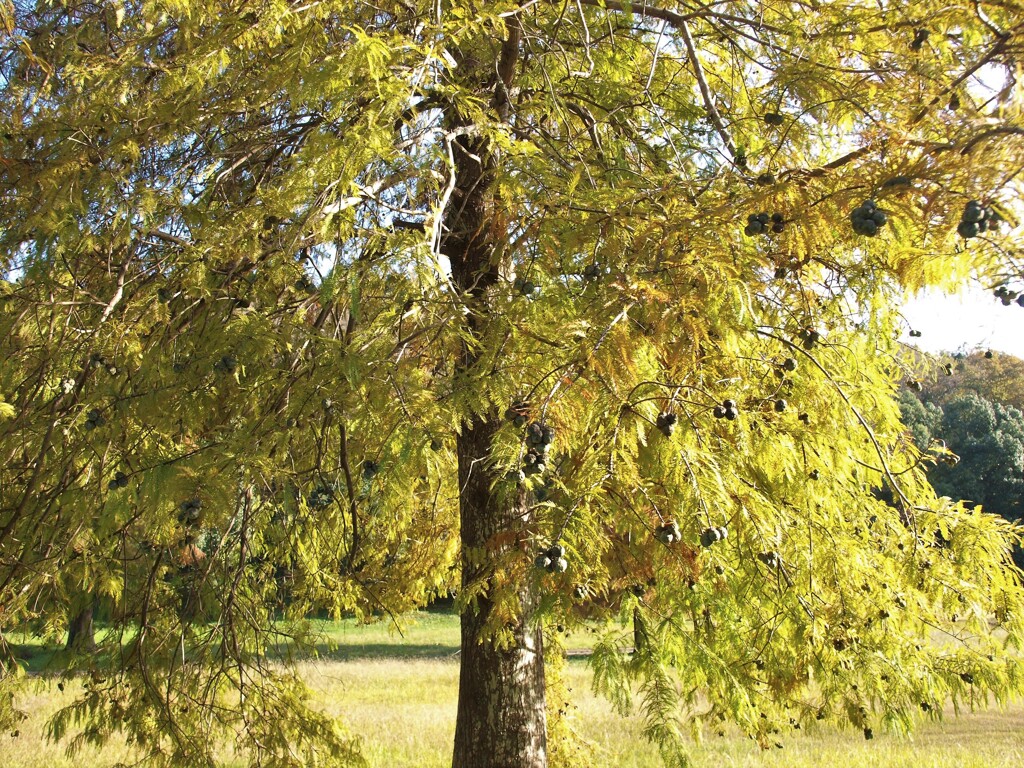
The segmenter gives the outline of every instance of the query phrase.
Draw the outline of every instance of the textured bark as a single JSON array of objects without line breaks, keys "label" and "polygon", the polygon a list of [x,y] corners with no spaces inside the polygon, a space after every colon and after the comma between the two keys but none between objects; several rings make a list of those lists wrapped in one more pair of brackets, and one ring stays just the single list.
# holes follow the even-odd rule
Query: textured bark
[{"label": "textured bark", "polygon": [[[515,589],[519,614],[511,621],[512,643],[497,647],[485,631],[495,603],[483,596],[461,618],[461,667],[453,768],[544,768],[546,764],[546,722],[542,636],[532,617],[536,601],[527,579],[514,586],[492,584],[494,562],[509,556],[531,521],[525,488],[507,496],[492,493],[496,478],[489,459],[492,439],[499,426],[498,414],[466,424],[457,439],[463,580],[463,588],[473,588],[482,581],[491,581],[487,594],[493,589]],[[463,173],[479,182],[466,188],[458,224],[471,228],[458,230],[464,237],[451,236],[449,245],[455,283],[466,290],[475,306],[467,322],[479,333],[487,322],[482,307],[487,287],[497,280],[497,268],[487,259],[490,251],[484,231],[486,208],[480,191],[487,186],[471,168]],[[469,371],[476,362],[472,349],[464,349],[460,366]]]},{"label": "textured bark", "polygon": [[[476,594],[478,586],[486,584],[484,591],[461,616],[461,664],[453,768],[543,768],[547,765],[545,696],[542,634],[533,616],[537,600],[528,579],[509,585],[495,579],[495,563],[522,555],[514,550],[530,523],[527,491],[522,487],[510,494],[495,494],[495,471],[490,462],[491,445],[502,418],[494,412],[465,424],[457,440],[460,503],[463,586]],[[451,263],[453,279],[469,309],[467,323],[476,339],[485,336],[488,323],[487,293],[498,283],[501,269],[494,256],[494,240],[505,236],[505,227],[494,209],[492,182],[497,160],[486,141],[463,134],[453,142],[456,182],[444,224],[446,233],[441,247]],[[481,76],[481,85],[492,91],[492,105],[503,120],[510,109],[508,96],[514,76],[520,42],[518,26],[512,18],[507,39],[488,56],[477,52],[462,59],[459,71]],[[465,346],[458,367],[467,377],[482,376],[474,346]],[[512,642],[495,643],[492,631],[495,624],[511,632]],[[501,621],[495,622],[493,595],[500,593],[506,597],[501,606]],[[458,114],[447,115],[450,129],[467,127]]]},{"label": "textured bark", "polygon": [[[472,611],[464,612],[461,619],[461,667],[453,768],[542,768],[547,765],[546,742],[546,716],[542,633],[531,617],[537,601],[526,578],[515,588],[520,612],[511,627],[513,642],[497,648],[484,630],[495,604],[490,599],[480,598]],[[491,559],[502,556],[504,547],[494,543],[511,541],[522,531],[528,510],[524,491],[509,500],[497,500],[489,490],[492,478],[483,468],[496,425],[485,421],[464,432],[459,441],[459,471],[463,553],[486,553],[482,562],[473,556],[463,556],[463,584],[468,586],[479,578],[488,578]]]}]

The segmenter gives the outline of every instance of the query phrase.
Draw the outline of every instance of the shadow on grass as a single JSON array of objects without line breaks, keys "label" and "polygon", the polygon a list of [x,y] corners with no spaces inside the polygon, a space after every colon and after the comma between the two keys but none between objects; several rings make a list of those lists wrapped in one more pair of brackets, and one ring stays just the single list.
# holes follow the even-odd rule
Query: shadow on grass
[{"label": "shadow on grass", "polygon": [[[316,658],[334,661],[391,660],[458,660],[459,647],[445,644],[387,643],[344,643],[333,645],[322,641],[309,648],[279,647],[267,653],[270,658],[283,661]],[[45,676],[63,674],[76,659],[66,653],[62,647],[35,643],[10,643],[8,647],[17,661],[28,674]]]},{"label": "shadow on grass", "polygon": [[[377,660],[408,661],[426,660],[458,662],[461,650],[457,646],[445,644],[387,643],[346,643],[333,646],[327,643],[317,643],[311,648],[281,648],[268,654],[269,658],[281,661],[294,661],[315,659],[342,662],[372,661]],[[59,675],[67,671],[68,658],[62,647],[34,644],[11,644],[14,655],[28,674],[44,676]],[[592,653],[587,649],[570,649],[567,653],[569,662],[586,663]]]},{"label": "shadow on grass", "polygon": [[[459,661],[460,649],[456,646],[440,644],[393,644],[387,643],[345,644],[333,647],[325,643],[315,645],[315,658],[334,661],[393,660],[397,661],[426,660]],[[591,649],[569,649],[566,654],[570,662],[586,663],[592,654]]]},{"label": "shadow on grass", "polygon": [[35,643],[10,643],[8,646],[14,657],[28,674],[37,675],[58,674],[63,671],[65,665],[63,649],[59,647],[42,645]]},{"label": "shadow on grass", "polygon": [[459,653],[459,647],[441,644],[400,644],[388,643],[344,644],[332,646],[323,642],[315,646],[316,654],[319,658],[335,661],[351,661],[384,659],[401,660],[457,660]]}]

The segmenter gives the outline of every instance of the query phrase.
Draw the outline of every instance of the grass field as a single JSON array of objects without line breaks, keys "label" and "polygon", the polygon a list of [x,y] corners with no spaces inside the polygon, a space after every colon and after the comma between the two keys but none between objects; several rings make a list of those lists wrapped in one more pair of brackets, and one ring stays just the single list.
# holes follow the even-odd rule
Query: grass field
[{"label": "grass field", "polygon": [[[402,638],[386,625],[358,626],[351,622],[326,623],[319,659],[303,663],[301,668],[326,710],[342,717],[353,731],[364,735],[364,752],[374,768],[441,768],[447,765],[453,736],[458,672],[458,618],[446,614],[421,613],[415,617]],[[820,729],[783,736],[783,748],[763,751],[737,733],[711,738],[691,749],[695,766],[791,768],[861,768],[1006,768],[1024,763],[1024,705],[1017,704],[1005,710],[983,712],[923,725],[910,741],[879,733],[868,743],[860,733]],[[660,764],[655,750],[637,737],[641,726],[637,718],[619,719],[605,702],[592,696],[585,658],[572,656],[566,677],[576,699],[575,728],[595,745],[596,766],[612,768],[653,768]],[[0,736],[0,768],[103,768],[129,756],[117,745],[67,758],[63,744],[47,744],[43,738],[45,718],[73,695],[71,685],[62,693],[43,683],[19,703],[30,715],[17,737]],[[586,648],[586,636],[568,638],[568,648]],[[34,663],[38,668],[48,656],[37,652]]]}]

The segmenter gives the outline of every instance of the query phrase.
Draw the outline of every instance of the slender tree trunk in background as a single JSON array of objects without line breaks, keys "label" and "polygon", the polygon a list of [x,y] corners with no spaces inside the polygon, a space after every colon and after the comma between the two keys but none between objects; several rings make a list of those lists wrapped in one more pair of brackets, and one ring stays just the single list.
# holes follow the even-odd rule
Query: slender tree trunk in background
[{"label": "slender tree trunk in background", "polygon": [[[511,632],[512,642],[498,645],[486,630],[495,608],[490,587],[461,615],[461,664],[453,768],[543,768],[547,765],[545,692],[542,631],[533,618],[538,599],[528,578],[516,585],[497,585],[492,581],[495,561],[510,556],[530,524],[528,493],[523,486],[508,494],[495,493],[497,469],[490,462],[491,445],[502,416],[493,413],[463,425],[457,440],[463,588],[470,588],[489,581],[496,589],[515,592],[516,616],[507,620],[508,602],[502,603],[503,627]],[[442,249],[451,262],[452,280],[469,306],[468,325],[476,338],[485,333],[488,321],[487,293],[499,282],[500,267],[494,256],[494,241],[508,235],[495,209],[491,184],[497,161],[486,140],[461,134],[452,144],[456,175],[454,191],[444,218],[445,232]],[[492,105],[503,120],[509,116],[509,95],[519,54],[520,29],[514,18],[508,21],[509,36],[497,50],[489,42],[481,47],[483,55],[465,54],[457,71],[476,77],[493,92]],[[458,367],[469,375],[482,376],[473,347],[464,347]],[[448,128],[468,127],[463,117],[449,113]]]},{"label": "slender tree trunk in background", "polygon": [[635,653],[645,646],[645,639],[641,616],[638,608],[634,608],[633,617],[634,654]]},{"label": "slender tree trunk in background", "polygon": [[73,601],[71,608],[71,616],[68,627],[68,636],[64,650],[82,652],[92,651],[95,647],[94,622],[95,600],[89,595],[84,595],[77,600]]}]

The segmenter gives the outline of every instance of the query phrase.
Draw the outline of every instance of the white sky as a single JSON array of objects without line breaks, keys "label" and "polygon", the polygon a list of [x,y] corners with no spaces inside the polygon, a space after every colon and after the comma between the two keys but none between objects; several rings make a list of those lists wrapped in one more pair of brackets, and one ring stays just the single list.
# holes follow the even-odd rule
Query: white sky
[{"label": "white sky", "polygon": [[[1004,352],[1024,359],[1024,308],[1014,303],[1006,307],[986,289],[971,284],[956,295],[948,296],[937,290],[924,291],[904,305],[903,314],[907,321],[908,329],[921,330],[922,338],[912,338],[904,331],[901,341],[930,353],[968,351],[978,348]],[[999,91],[1006,82],[1007,72],[1001,65],[988,64],[974,74],[967,85],[968,90],[981,103]]]},{"label": "white sky", "polygon": [[905,332],[901,338],[903,342],[931,353],[965,351],[978,348],[1009,353],[1024,359],[1024,308],[1014,303],[1006,307],[988,291],[973,285],[955,296],[947,296],[938,291],[925,291],[904,305],[903,314],[907,322],[907,330],[913,329],[922,332],[921,338],[912,338]]}]

